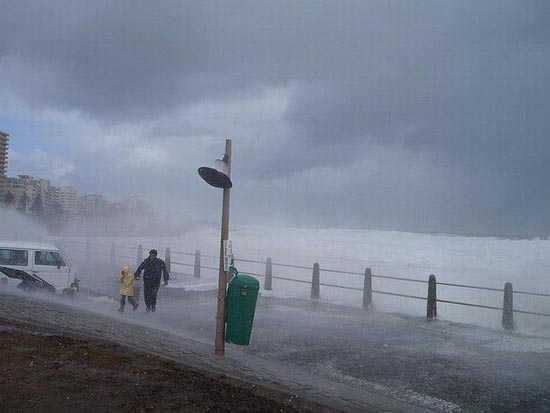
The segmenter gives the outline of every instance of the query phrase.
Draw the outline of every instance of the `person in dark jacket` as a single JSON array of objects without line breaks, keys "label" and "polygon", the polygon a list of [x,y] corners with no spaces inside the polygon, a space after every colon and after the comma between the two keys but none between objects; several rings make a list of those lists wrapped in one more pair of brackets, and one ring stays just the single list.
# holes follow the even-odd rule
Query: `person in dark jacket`
[{"label": "person in dark jacket", "polygon": [[147,312],[156,311],[156,307],[157,295],[161,280],[161,274],[164,278],[164,285],[168,285],[169,275],[164,261],[157,257],[158,253],[155,249],[149,250],[149,257],[144,260],[135,271],[135,276],[139,276],[144,269],[143,283],[144,287],[144,298]]}]

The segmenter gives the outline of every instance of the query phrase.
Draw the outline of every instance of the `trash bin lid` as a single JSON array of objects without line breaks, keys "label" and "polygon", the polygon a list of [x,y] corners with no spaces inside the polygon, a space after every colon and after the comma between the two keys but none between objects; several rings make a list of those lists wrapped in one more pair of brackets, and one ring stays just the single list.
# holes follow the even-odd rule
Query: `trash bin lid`
[{"label": "trash bin lid", "polygon": [[246,286],[249,289],[259,289],[259,281],[253,277],[251,276],[239,273],[239,274],[234,277],[233,278],[229,284],[239,288]]}]

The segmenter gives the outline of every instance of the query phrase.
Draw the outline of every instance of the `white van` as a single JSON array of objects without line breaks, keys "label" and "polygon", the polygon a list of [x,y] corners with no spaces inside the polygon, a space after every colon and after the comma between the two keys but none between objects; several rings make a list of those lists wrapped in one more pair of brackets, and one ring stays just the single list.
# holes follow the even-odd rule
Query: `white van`
[{"label": "white van", "polygon": [[[54,287],[57,294],[73,294],[78,288],[78,280],[76,280],[74,267],[69,262],[61,253],[57,247],[51,244],[40,242],[10,241],[0,240],[0,266],[22,271],[34,275]],[[0,272],[0,278],[4,278],[4,274]]]}]

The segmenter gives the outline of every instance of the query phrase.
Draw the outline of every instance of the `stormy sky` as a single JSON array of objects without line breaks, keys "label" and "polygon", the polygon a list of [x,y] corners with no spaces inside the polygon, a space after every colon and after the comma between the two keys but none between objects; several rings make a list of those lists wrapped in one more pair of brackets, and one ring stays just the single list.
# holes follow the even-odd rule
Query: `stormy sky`
[{"label": "stormy sky", "polygon": [[82,192],[101,192],[115,200],[127,194],[141,194],[160,210],[195,219],[219,220],[222,192],[208,187],[197,175],[197,167],[210,165],[223,151],[226,137],[233,140],[232,222],[502,235],[548,235],[550,231],[550,4],[546,1],[162,1],[59,1],[37,2],[0,0],[0,129],[11,135],[9,175],[24,173],[51,178],[55,185],[74,185]]}]

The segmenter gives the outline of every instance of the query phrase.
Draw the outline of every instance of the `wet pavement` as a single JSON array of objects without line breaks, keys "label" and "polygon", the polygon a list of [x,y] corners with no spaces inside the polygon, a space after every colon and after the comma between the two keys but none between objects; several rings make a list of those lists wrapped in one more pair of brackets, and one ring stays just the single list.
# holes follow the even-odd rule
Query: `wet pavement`
[{"label": "wet pavement", "polygon": [[[16,321],[47,327],[61,333],[69,333],[120,344],[142,351],[161,356],[199,369],[263,386],[288,393],[290,397],[297,397],[328,406],[336,411],[351,412],[381,412],[385,411],[408,412],[422,412],[429,411],[418,405],[403,402],[375,392],[358,391],[355,387],[320,378],[282,364],[272,362],[228,348],[225,357],[214,356],[213,345],[207,344],[144,325],[133,324],[137,322],[153,325],[157,324],[162,327],[161,323],[151,317],[160,314],[147,314],[138,312],[124,314],[119,317],[110,317],[85,309],[96,306],[95,310],[103,309],[112,310],[113,302],[102,303],[98,308],[97,303],[81,301],[77,303],[35,294],[31,296],[0,289],[0,319]],[[133,315],[133,320],[122,318],[129,315]]]},{"label": "wet pavement", "polygon": [[226,345],[226,358],[213,356],[216,292],[197,292],[162,287],[159,296],[158,311],[154,314],[146,314],[141,310],[118,314],[116,301],[104,297],[86,298],[74,303],[49,302],[38,298],[3,293],[1,297],[0,317],[23,321],[58,325],[63,330],[84,334],[155,353],[198,367],[288,391],[344,411],[421,411],[425,409],[440,411],[550,411],[550,342],[548,338],[439,321],[428,322],[421,318],[378,313],[307,300],[261,296],[258,304],[251,344],[246,347]]},{"label": "wet pavement", "polygon": [[[261,297],[258,304],[251,344],[234,350],[295,367],[316,376],[357,387],[363,391],[375,392],[439,411],[490,411],[531,412],[550,411],[550,341],[547,335],[530,335],[437,320],[427,322],[426,318],[380,313],[330,304],[318,301],[293,298]],[[203,340],[213,339],[215,306],[215,296],[208,298],[191,293],[178,295],[173,291],[166,291],[162,318],[171,326],[176,325]],[[180,317],[174,318],[170,315],[177,311]]]}]

